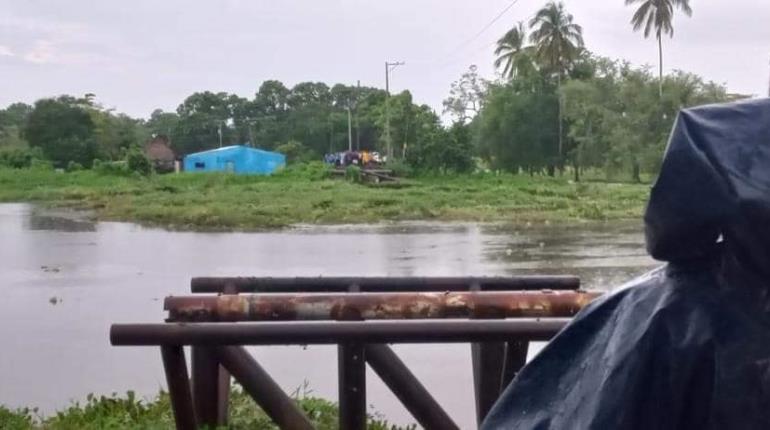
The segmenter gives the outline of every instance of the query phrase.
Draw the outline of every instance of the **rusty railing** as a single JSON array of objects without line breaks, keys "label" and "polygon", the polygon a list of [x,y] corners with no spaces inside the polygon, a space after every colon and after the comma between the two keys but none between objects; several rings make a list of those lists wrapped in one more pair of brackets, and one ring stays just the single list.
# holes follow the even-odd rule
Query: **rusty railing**
[{"label": "rusty railing", "polygon": [[[457,425],[387,344],[394,343],[471,343],[477,421],[482,421],[502,391],[525,363],[529,342],[549,340],[576,313],[598,294],[579,290],[579,279],[572,277],[423,278],[195,278],[192,282],[192,292],[217,294],[169,297],[163,302],[169,316],[164,324],[114,324],[109,335],[113,345],[136,346],[160,346],[177,429],[194,429],[200,426],[216,427],[227,423],[230,378],[234,377],[281,429],[309,429],[313,426],[296,404],[246,350],[244,345],[285,345],[338,344],[340,429],[365,429],[366,419],[366,389],[365,366],[369,365],[403,404],[421,426],[427,429],[457,429]],[[192,381],[188,379],[184,348],[191,345]]]}]

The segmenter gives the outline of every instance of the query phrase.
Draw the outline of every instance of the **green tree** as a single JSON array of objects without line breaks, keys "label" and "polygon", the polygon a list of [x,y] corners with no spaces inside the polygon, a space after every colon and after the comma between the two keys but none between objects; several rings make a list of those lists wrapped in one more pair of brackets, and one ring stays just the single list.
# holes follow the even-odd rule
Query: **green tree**
[{"label": "green tree", "polygon": [[479,155],[495,170],[505,170],[511,172],[525,171],[532,174],[546,170],[552,175],[558,155],[558,145],[557,130],[555,126],[558,117],[557,106],[557,97],[552,83],[539,74],[527,78],[519,77],[507,83],[491,85],[486,103],[478,118],[477,138]]},{"label": "green tree", "polygon": [[530,72],[533,68],[531,53],[532,48],[526,45],[527,39],[527,31],[524,22],[518,22],[514,27],[507,32],[497,41],[497,45],[494,53],[497,57],[494,63],[496,69],[502,68],[502,73],[503,78],[510,79],[515,78],[517,75]]},{"label": "green tree", "polygon": [[236,139],[232,128],[229,126],[232,122],[230,95],[224,92],[216,93],[206,91],[193,94],[185,99],[183,103],[176,109],[179,119],[172,144],[177,154],[186,154],[198,151],[217,148],[220,141],[220,133],[223,146],[234,144]]},{"label": "green tree", "polygon": [[0,148],[18,148],[27,146],[27,142],[21,137],[21,131],[28,117],[32,110],[32,106],[22,103],[15,103],[10,105],[5,109],[0,110]]},{"label": "green tree", "polygon": [[98,155],[98,148],[95,136],[95,126],[91,116],[84,106],[82,100],[67,96],[62,96],[55,99],[43,99],[36,102],[32,111],[29,115],[23,131],[24,136],[31,146],[40,148],[45,156],[53,162],[55,166],[63,168],[71,162],[88,167]]},{"label": "green tree", "polygon": [[174,112],[165,112],[161,109],[157,109],[152,112],[148,121],[146,122],[145,126],[150,135],[160,135],[165,136],[172,140],[179,123],[179,115]]},{"label": "green tree", "polygon": [[[577,60],[584,44],[582,34],[582,27],[574,22],[573,16],[566,11],[563,3],[551,1],[536,13],[529,24],[532,29],[530,39],[534,46],[536,57],[547,73],[555,73],[557,81],[557,89],[560,90],[562,81],[572,63]],[[559,163],[563,163],[563,131],[562,102],[560,97],[557,101],[558,105],[558,145]]]},{"label": "green tree", "polygon": [[450,96],[443,101],[444,110],[443,113],[448,113],[454,117],[455,121],[465,124],[479,112],[483,106],[486,90],[487,82],[478,76],[478,69],[476,65],[471,65],[458,81],[452,82],[450,90]]},{"label": "green tree", "polygon": [[663,93],[663,57],[662,36],[666,34],[673,38],[673,25],[674,7],[679,8],[688,16],[692,16],[692,10],[688,0],[625,0],[626,5],[640,4],[631,20],[635,32],[643,29],[644,38],[648,38],[654,29],[658,43],[659,53],[659,95],[662,99]]}]

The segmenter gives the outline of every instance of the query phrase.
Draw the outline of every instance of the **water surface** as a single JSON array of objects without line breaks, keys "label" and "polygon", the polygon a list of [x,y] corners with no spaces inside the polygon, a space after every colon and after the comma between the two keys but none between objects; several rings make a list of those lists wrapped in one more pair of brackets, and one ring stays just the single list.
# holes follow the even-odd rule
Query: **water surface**
[{"label": "water surface", "polygon": [[[108,340],[108,326],[115,322],[157,322],[163,320],[162,297],[189,293],[189,278],[196,276],[357,276],[370,276],[566,274],[580,275],[585,288],[611,289],[656,265],[645,255],[639,223],[602,223],[561,226],[544,225],[516,227],[502,225],[413,223],[366,226],[302,227],[274,232],[244,233],[173,232],[126,223],[96,222],[66,212],[44,211],[25,204],[0,204],[0,342],[0,404],[11,406],[37,406],[48,413],[92,393],[135,391],[149,396],[165,385],[159,354],[155,348],[110,347]],[[470,354],[468,345],[395,346],[397,352],[463,429],[474,427]],[[336,400],[336,347],[253,347],[254,355],[289,392],[308,382],[312,393]],[[403,424],[413,420],[376,376],[369,371],[368,403],[392,420]]]}]

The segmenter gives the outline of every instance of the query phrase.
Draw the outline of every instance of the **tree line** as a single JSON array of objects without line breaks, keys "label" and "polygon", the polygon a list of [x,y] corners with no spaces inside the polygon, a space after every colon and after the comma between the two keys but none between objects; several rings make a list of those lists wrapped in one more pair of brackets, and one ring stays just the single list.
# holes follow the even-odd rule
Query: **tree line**
[{"label": "tree line", "polygon": [[[385,136],[389,134],[395,148],[394,158],[418,170],[438,172],[467,172],[480,169],[551,175],[570,170],[577,181],[585,169],[603,170],[610,179],[621,176],[638,181],[644,173],[655,175],[668,132],[680,107],[733,99],[724,86],[681,71],[655,77],[649,67],[635,67],[626,62],[596,56],[585,46],[581,27],[561,2],[549,2],[526,22],[518,22],[497,41],[494,64],[500,73],[498,79],[488,81],[479,76],[477,66],[472,66],[451,87],[442,112],[453,120],[448,126],[428,105],[415,103],[409,90],[391,95],[378,88],[304,81],[289,88],[277,79],[263,82],[251,97],[208,91],[191,94],[173,111],[154,110],[148,119],[137,119],[103,108],[90,93],[82,97],[64,96],[40,100],[32,106],[17,102],[0,111],[0,163],[3,150],[25,155],[14,163],[22,165],[34,157],[44,157],[60,168],[75,163],[89,168],[95,160],[117,160],[155,136],[166,136],[178,156],[232,144],[248,144],[285,153],[291,161],[320,160],[324,153],[348,150],[350,119],[353,150],[386,151]],[[626,0],[627,4],[640,4],[631,21],[634,30],[644,30],[645,37],[655,33],[662,54],[662,35],[673,33],[672,18],[676,7],[692,15],[688,0]]]}]

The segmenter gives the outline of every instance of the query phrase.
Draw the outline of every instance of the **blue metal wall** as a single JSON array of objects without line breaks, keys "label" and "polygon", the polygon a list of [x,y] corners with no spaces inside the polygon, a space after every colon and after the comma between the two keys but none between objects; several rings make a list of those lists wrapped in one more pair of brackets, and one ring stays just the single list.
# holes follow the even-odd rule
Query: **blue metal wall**
[{"label": "blue metal wall", "polygon": [[190,154],[184,157],[184,171],[189,172],[231,172],[239,174],[270,174],[285,165],[285,158],[283,154],[238,145]]}]

